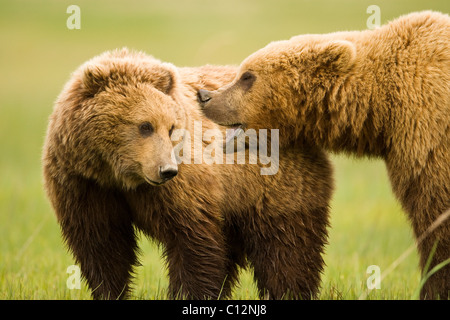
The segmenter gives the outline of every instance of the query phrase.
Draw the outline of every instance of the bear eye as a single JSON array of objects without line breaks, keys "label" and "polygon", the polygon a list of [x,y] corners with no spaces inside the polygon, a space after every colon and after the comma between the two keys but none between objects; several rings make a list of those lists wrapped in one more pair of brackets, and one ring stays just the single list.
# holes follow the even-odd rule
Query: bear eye
[{"label": "bear eye", "polygon": [[144,122],[139,125],[139,130],[140,134],[144,137],[146,137],[152,134],[154,130],[152,124],[148,122]]},{"label": "bear eye", "polygon": [[252,86],[255,80],[255,75],[248,71],[244,73],[243,73],[240,79],[240,86],[246,91],[248,91]]},{"label": "bear eye", "polygon": [[169,138],[172,134],[174,129],[174,125],[172,125],[170,130],[169,131]]},{"label": "bear eye", "polygon": [[242,73],[241,80],[244,81],[248,81],[252,79],[254,78],[252,77],[254,77],[252,73],[247,71],[247,73],[246,71],[243,75]]}]

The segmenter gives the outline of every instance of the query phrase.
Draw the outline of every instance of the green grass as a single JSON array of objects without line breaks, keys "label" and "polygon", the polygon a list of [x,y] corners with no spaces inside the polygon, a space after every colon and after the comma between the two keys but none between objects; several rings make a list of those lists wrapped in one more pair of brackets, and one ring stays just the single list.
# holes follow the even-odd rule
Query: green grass
[{"label": "green grass", "polygon": [[[67,267],[74,262],[62,244],[57,223],[43,190],[40,157],[48,117],[52,110],[53,102],[73,70],[86,60],[106,50],[124,46],[143,51],[180,66],[210,63],[221,64],[237,64],[250,53],[273,40],[284,39],[296,34],[329,32],[341,30],[362,29],[366,28],[366,9],[373,1],[346,0],[342,1],[214,1],[133,1],[121,2],[81,0],[76,2],[81,8],[81,30],[67,30],[66,25],[66,9],[73,1],[21,1],[3,0],[0,5],[0,238],[0,299],[90,299],[89,292],[83,284],[81,291],[66,289]],[[383,273],[414,241],[408,223],[392,193],[383,163],[379,161],[357,160],[334,156],[337,189],[333,199],[330,235],[325,258],[327,266],[324,273],[320,299],[356,299],[366,291],[367,266],[378,265]],[[137,268],[133,297],[139,299],[165,299],[168,282],[160,247],[142,238],[142,267]],[[368,299],[411,299],[420,283],[417,255],[415,251],[381,282],[381,289],[371,291]],[[450,5],[448,1],[383,1],[375,3],[380,6],[383,23],[401,14],[424,9],[434,9],[449,13]],[[233,297],[239,299],[257,299],[251,270],[243,270]]]}]

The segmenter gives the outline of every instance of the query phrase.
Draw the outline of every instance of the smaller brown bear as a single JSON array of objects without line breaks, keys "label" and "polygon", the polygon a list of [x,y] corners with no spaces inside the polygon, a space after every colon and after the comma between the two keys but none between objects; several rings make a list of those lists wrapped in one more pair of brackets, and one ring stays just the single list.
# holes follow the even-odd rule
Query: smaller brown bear
[{"label": "smaller brown bear", "polygon": [[66,243],[73,254],[95,298],[124,298],[128,296],[133,267],[138,264],[136,229],[164,245],[169,277],[169,293],[171,297],[185,297],[194,299],[228,297],[237,278],[239,266],[251,265],[261,295],[276,299],[285,298],[313,298],[317,293],[324,264],[322,256],[327,236],[328,210],[333,184],[331,167],[326,155],[319,148],[310,148],[305,152],[293,149],[280,152],[279,169],[275,175],[260,175],[260,164],[237,164],[177,163],[172,152],[179,142],[172,139],[179,128],[193,135],[198,121],[202,121],[200,141],[193,139],[191,157],[195,157],[195,150],[204,150],[213,144],[204,135],[207,129],[225,130],[203,116],[196,100],[197,90],[204,87],[214,90],[233,80],[237,67],[206,66],[197,68],[178,68],[143,54],[123,50],[105,53],[85,63],[74,73],[57,100],[51,116],[44,148],[43,163],[46,190],[54,208]]},{"label": "smaller brown bear", "polygon": [[[199,91],[199,98],[203,103],[204,113],[219,124],[237,127],[280,129],[280,142],[286,146],[305,143],[322,147],[331,151],[366,156],[379,157],[385,160],[394,192],[408,214],[417,238],[422,240],[418,245],[421,265],[424,269],[435,244],[437,245],[430,264],[432,268],[450,257],[450,219],[442,223],[428,236],[422,237],[428,229],[450,206],[450,19],[448,15],[428,11],[404,16],[378,29],[358,32],[340,32],[331,34],[298,36],[286,41],[273,42],[244,60],[234,81],[216,92]],[[421,293],[422,298],[448,298],[450,293],[450,265],[446,265],[428,279]]]}]

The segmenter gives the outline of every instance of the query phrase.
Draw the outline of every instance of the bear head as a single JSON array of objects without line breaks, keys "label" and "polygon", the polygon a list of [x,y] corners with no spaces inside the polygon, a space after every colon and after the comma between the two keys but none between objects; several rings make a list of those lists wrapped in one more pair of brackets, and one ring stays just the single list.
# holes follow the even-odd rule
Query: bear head
[{"label": "bear head", "polygon": [[294,134],[292,129],[294,121],[299,121],[301,115],[306,113],[308,106],[320,101],[336,78],[350,71],[356,59],[355,45],[348,41],[327,39],[318,35],[306,35],[295,37],[289,40],[273,42],[251,55],[242,62],[236,77],[231,83],[215,91],[198,90],[198,98],[206,116],[219,124],[232,127],[259,129],[280,129],[280,143],[285,143],[291,141]]},{"label": "bear head", "polygon": [[184,128],[186,119],[184,112],[175,101],[171,95],[174,91],[177,75],[176,67],[140,53],[131,53],[124,49],[105,53],[85,63],[74,73],[56,102],[54,111],[50,119],[47,146],[51,146],[46,155],[47,160],[55,162],[56,166],[67,174],[81,175],[85,178],[96,180],[100,185],[125,187],[130,190],[144,183],[152,185],[161,185],[175,176],[178,170],[176,160],[173,154],[174,143],[170,137],[174,130]]}]

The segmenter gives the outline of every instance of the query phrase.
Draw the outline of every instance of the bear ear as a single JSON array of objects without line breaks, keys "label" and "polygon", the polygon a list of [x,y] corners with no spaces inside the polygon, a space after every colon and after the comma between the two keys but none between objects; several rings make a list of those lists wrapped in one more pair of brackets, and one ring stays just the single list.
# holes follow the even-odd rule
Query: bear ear
[{"label": "bear ear", "polygon": [[106,66],[102,65],[87,65],[84,69],[82,75],[82,87],[85,93],[89,96],[93,96],[99,92],[104,89],[108,82],[109,70]]},{"label": "bear ear", "polygon": [[88,64],[82,69],[81,78],[81,87],[83,91],[87,96],[91,97],[102,91],[112,81],[122,81],[126,84],[130,79],[130,83],[139,82],[145,82],[149,83],[157,89],[165,94],[170,95],[173,91],[175,85],[176,73],[176,68],[169,64],[159,63],[156,67],[153,63],[146,67],[144,62],[136,61],[133,63],[118,60],[118,62],[107,64]]},{"label": "bear ear", "polygon": [[174,87],[175,83],[175,75],[174,71],[170,68],[159,68],[155,70],[152,70],[152,77],[151,75],[152,80],[150,81],[154,87],[165,94],[170,95]]},{"label": "bear ear", "polygon": [[318,53],[317,60],[320,69],[326,72],[337,73],[342,73],[346,72],[351,69],[354,64],[356,60],[356,49],[353,43],[349,41],[341,40],[335,40],[327,43],[321,46]]}]

